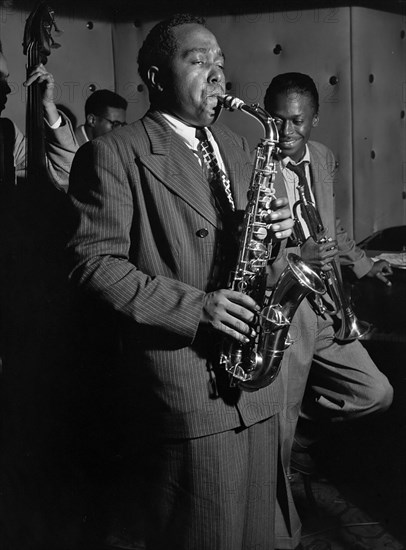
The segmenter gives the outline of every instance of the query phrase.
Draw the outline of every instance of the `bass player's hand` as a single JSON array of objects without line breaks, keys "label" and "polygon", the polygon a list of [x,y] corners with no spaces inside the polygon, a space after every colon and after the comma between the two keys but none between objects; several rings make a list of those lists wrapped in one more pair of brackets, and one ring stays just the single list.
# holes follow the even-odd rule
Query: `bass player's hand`
[{"label": "bass player's hand", "polygon": [[56,123],[60,116],[54,102],[54,86],[55,88],[54,78],[52,74],[48,72],[43,64],[39,64],[31,69],[24,84],[25,87],[31,86],[35,81],[40,85],[42,96],[42,102],[44,110],[44,115],[47,121],[51,126]]}]

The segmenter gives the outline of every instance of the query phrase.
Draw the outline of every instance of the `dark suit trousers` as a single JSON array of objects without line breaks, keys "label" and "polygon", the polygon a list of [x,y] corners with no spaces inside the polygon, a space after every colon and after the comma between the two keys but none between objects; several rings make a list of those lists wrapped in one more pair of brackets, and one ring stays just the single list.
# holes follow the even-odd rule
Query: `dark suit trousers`
[{"label": "dark suit trousers", "polygon": [[268,550],[274,549],[274,528],[277,466],[278,431],[276,416],[249,427],[198,438],[166,441],[152,445],[144,455],[145,461],[142,472],[146,532],[146,549],[155,550]]}]

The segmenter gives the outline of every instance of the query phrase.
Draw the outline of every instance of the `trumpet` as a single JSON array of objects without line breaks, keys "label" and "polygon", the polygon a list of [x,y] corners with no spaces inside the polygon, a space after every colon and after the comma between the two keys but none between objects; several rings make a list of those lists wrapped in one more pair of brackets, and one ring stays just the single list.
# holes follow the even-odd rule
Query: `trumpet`
[{"label": "trumpet", "polygon": [[[339,267],[335,259],[330,263],[331,269],[328,271],[320,273],[326,285],[327,291],[334,305],[333,309],[329,309],[328,313],[334,316],[338,316],[341,320],[340,326],[336,332],[335,337],[338,342],[348,342],[358,339],[362,339],[370,332],[372,325],[368,322],[357,319],[344,288]],[[310,234],[314,241],[320,244],[328,241],[332,239],[321,235],[325,235],[325,230],[319,213],[315,205],[306,198],[304,188],[304,184],[299,183],[297,188],[299,195],[299,200],[293,205],[294,231],[294,236],[298,244],[302,245],[306,239],[303,228],[298,216],[298,211],[306,223]],[[328,310],[319,297],[315,294],[315,299],[317,308],[322,315]]]}]

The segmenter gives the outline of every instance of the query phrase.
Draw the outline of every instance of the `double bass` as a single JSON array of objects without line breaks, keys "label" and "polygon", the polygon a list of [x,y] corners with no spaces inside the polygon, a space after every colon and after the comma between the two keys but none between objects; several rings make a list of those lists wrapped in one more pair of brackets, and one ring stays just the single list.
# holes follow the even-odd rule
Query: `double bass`
[{"label": "double bass", "polygon": [[[63,218],[66,201],[66,196],[62,189],[50,172],[46,152],[45,127],[42,86],[46,84],[36,81],[27,87],[25,142],[26,146],[26,162],[24,182],[20,191],[20,199],[24,213],[24,224],[31,224],[33,252],[41,256],[60,249],[63,229],[60,222]],[[52,50],[60,47],[53,38],[53,33],[59,33],[56,24],[54,11],[45,0],[41,0],[30,14],[25,25],[23,41],[23,52],[27,57],[26,69],[28,78],[34,68],[40,64],[45,65]]]},{"label": "double bass", "polygon": [[[47,168],[45,141],[45,134],[41,84],[37,81],[27,87],[26,130],[26,184],[31,187],[47,183],[58,186],[52,179]],[[59,32],[56,26],[54,10],[45,1],[41,1],[28,17],[25,26],[23,44],[23,52],[27,57],[27,78],[33,68],[40,64],[45,65],[52,49],[61,47],[55,41],[52,34],[53,31]]]},{"label": "double bass", "polygon": [[[47,168],[44,133],[44,116],[40,84],[33,83],[27,89],[26,124],[26,179],[13,186],[13,200],[10,211],[11,222],[5,229],[3,237],[7,239],[9,252],[2,266],[6,275],[0,287],[5,298],[0,304],[4,338],[1,405],[2,409],[2,478],[11,482],[1,487],[2,509],[2,528],[0,534],[0,547],[27,548],[41,540],[41,548],[54,548],[60,510],[58,503],[65,487],[54,488],[61,476],[56,458],[63,455],[57,443],[61,428],[62,392],[68,395],[64,375],[68,358],[66,336],[69,321],[67,317],[67,286],[63,263],[63,228],[60,222],[65,208],[66,194],[57,188]],[[41,2],[28,18],[24,35],[24,52],[28,55],[27,72],[40,63],[45,63],[53,45],[51,33],[55,26],[53,11]]]}]

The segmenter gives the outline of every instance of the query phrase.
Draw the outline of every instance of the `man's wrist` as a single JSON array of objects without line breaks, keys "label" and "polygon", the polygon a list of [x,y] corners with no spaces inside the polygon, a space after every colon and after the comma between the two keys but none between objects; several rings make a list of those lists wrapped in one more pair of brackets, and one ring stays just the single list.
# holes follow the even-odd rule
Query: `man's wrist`
[{"label": "man's wrist", "polygon": [[[46,121],[51,128],[54,128],[54,126],[58,127],[61,125],[62,121],[60,113],[57,109],[53,101],[46,101],[48,102],[43,102],[44,113],[44,117]],[[58,122],[59,120],[59,124],[57,124]]]}]

